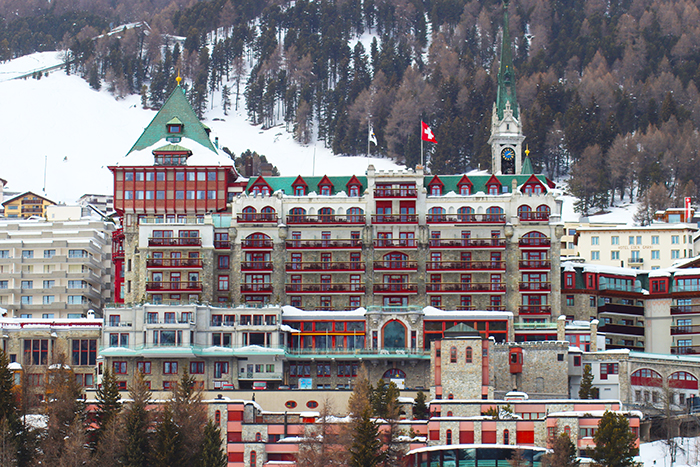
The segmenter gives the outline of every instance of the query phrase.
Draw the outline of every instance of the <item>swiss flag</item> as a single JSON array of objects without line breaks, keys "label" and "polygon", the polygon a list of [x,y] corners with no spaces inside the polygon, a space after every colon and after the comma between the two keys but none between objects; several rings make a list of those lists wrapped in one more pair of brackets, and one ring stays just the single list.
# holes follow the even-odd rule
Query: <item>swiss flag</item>
[{"label": "swiss flag", "polygon": [[431,142],[437,144],[434,134],[431,129],[427,124],[422,121],[421,122],[421,140]]}]

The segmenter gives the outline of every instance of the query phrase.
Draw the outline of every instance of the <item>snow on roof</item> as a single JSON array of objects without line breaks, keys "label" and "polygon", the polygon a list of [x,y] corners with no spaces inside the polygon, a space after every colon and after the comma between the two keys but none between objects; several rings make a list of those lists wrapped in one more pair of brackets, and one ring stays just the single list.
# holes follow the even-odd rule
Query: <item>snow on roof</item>
[{"label": "snow on roof", "polygon": [[674,276],[698,275],[700,275],[700,268],[690,268],[688,269],[675,269],[674,272]]},{"label": "snow on roof", "polygon": [[457,315],[461,317],[478,319],[482,318],[487,319],[513,319],[513,313],[508,311],[490,311],[468,310],[441,310],[427,305],[423,310],[425,317],[436,318],[444,317],[449,318],[453,318]]},{"label": "snow on roof", "polygon": [[25,424],[33,428],[38,429],[43,429],[47,428],[48,424],[48,416],[39,414],[27,414],[22,417]]},{"label": "snow on roof", "polygon": [[[547,415],[549,417],[558,417],[562,418],[566,417],[575,418],[579,418],[591,416],[594,417],[603,417],[607,410],[586,410],[584,411],[570,411],[552,412]],[[623,411],[613,410],[610,412],[621,414],[626,414],[637,417],[643,419],[644,417],[643,412],[635,410]]]},{"label": "snow on roof", "polygon": [[413,404],[415,402],[414,398],[409,397],[399,396],[397,399],[399,403],[409,403]]},{"label": "snow on roof", "polygon": [[320,413],[316,411],[307,411],[305,412],[300,412],[299,415],[300,417],[305,418],[319,417],[320,415]]},{"label": "snow on roof", "polygon": [[636,277],[640,273],[644,271],[629,268],[625,268],[613,266],[601,265],[584,264],[583,267],[584,272],[595,273],[604,273],[618,275],[624,275]]},{"label": "snow on roof", "polygon": [[[186,161],[186,166],[233,166],[233,161],[224,153],[213,151],[192,139],[184,137],[178,145],[186,148],[192,152]],[[154,166],[154,160],[153,151],[170,144],[167,140],[161,139],[150,146],[140,150],[134,150],[118,161],[114,166]]]},{"label": "snow on roof", "polygon": [[364,318],[366,312],[366,308],[359,308],[355,310],[345,311],[327,311],[301,310],[292,306],[284,305],[286,306],[282,306],[282,313],[285,319],[290,319],[294,318],[299,319],[319,319],[342,318],[352,317],[355,318]]},{"label": "snow on roof", "polygon": [[649,271],[648,277],[652,278],[653,277],[670,277],[673,270],[674,274],[676,271],[672,269],[655,269],[657,270],[653,270]]},{"label": "snow on roof", "polygon": [[288,325],[284,324],[280,326],[280,331],[285,332],[298,333],[301,331],[296,329]]},{"label": "snow on roof", "polygon": [[508,450],[516,449],[533,450],[538,451],[547,452],[546,448],[527,445],[519,446],[521,445],[487,444],[453,444],[451,445],[443,445],[423,447],[409,451],[406,455],[407,456],[418,453],[425,452],[439,451],[443,450],[484,448],[489,449],[510,449]]},{"label": "snow on roof", "polygon": [[13,362],[8,364],[8,369],[13,370],[22,370],[22,366],[20,363],[16,362]]}]

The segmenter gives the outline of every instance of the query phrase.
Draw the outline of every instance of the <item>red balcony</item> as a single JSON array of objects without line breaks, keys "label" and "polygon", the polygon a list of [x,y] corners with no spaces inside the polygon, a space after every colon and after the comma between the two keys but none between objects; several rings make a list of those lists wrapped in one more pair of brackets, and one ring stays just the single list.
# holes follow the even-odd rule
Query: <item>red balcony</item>
[{"label": "red balcony", "polygon": [[167,292],[171,291],[180,292],[202,292],[202,282],[198,281],[151,281],[146,283],[146,290],[150,291]]},{"label": "red balcony", "polygon": [[670,308],[671,315],[678,314],[700,314],[700,305],[683,305],[679,306],[675,306]]},{"label": "red balcony", "polygon": [[551,305],[523,305],[519,307],[519,314],[551,314]]},{"label": "red balcony", "polygon": [[696,334],[700,334],[700,325],[681,325],[679,326],[671,326],[671,335],[683,335]]},{"label": "red balcony", "polygon": [[505,214],[459,214],[455,215],[437,214],[428,214],[425,221],[429,224],[504,224],[506,220]]},{"label": "red balcony", "polygon": [[352,261],[354,262],[290,262],[286,263],[286,271],[312,272],[335,271],[345,271],[349,272],[360,271],[365,271],[365,266],[364,262]]},{"label": "red balcony", "polygon": [[417,294],[417,284],[411,283],[384,283],[380,284],[375,284],[373,288],[374,293],[381,294]]},{"label": "red balcony", "polygon": [[360,239],[340,240],[334,240],[329,239],[325,240],[286,240],[286,249],[362,249],[362,242]]},{"label": "red balcony", "polygon": [[521,238],[519,241],[519,245],[522,247],[549,247],[551,242],[549,238]]},{"label": "red balcony", "polygon": [[350,214],[348,215],[287,215],[286,222],[289,225],[313,225],[317,224],[330,225],[363,225],[367,222],[364,214]]},{"label": "red balcony", "polygon": [[287,284],[285,287],[287,293],[302,294],[333,294],[337,293],[350,294],[364,294],[365,290],[365,286],[363,284],[353,283],[295,283],[293,284]]},{"label": "red balcony", "polygon": [[273,270],[273,263],[268,261],[247,261],[241,263],[241,271],[268,271]]},{"label": "red balcony", "polygon": [[412,238],[398,239],[393,239],[382,238],[378,239],[374,239],[374,248],[417,248],[417,243],[416,239]]},{"label": "red balcony", "polygon": [[456,261],[454,262],[444,261],[438,262],[428,262],[426,265],[426,269],[430,271],[436,270],[445,271],[463,271],[468,270],[472,271],[477,270],[505,270],[505,262],[501,261]]},{"label": "red balcony", "polygon": [[242,294],[271,294],[273,291],[273,285],[269,283],[264,283],[254,284],[251,283],[247,284],[242,284],[240,288]]},{"label": "red balcony", "polygon": [[551,260],[520,260],[519,263],[519,269],[547,270],[551,269]]},{"label": "red balcony", "polygon": [[241,248],[251,250],[269,250],[273,249],[274,245],[272,239],[243,239],[241,243]]},{"label": "red balcony", "polygon": [[700,346],[676,346],[671,348],[671,354],[676,355],[689,355],[700,354]]},{"label": "red balcony", "polygon": [[545,281],[536,281],[534,282],[520,282],[519,287],[520,291],[551,291],[551,282]]},{"label": "red balcony", "polygon": [[460,239],[429,239],[429,245],[431,249],[471,248],[481,248],[500,249],[505,248],[506,244],[505,238],[492,238],[488,239],[468,238],[464,238]]},{"label": "red balcony", "polygon": [[230,241],[226,240],[216,240],[215,239],[214,244],[215,249],[230,249],[231,247]]},{"label": "red balcony", "polygon": [[418,216],[415,214],[399,214],[395,215],[372,215],[372,224],[416,224],[418,221]]},{"label": "red balcony", "polygon": [[451,293],[474,292],[501,292],[505,291],[505,283],[493,283],[489,282],[483,283],[466,282],[448,283],[443,282],[441,283],[426,283],[426,291],[428,294],[435,293]]},{"label": "red balcony", "polygon": [[518,212],[519,220],[523,222],[544,222],[549,220],[550,214],[549,212],[530,211]]},{"label": "red balcony", "polygon": [[202,260],[198,258],[149,258],[147,261],[147,268],[202,268],[203,266]]},{"label": "red balcony", "polygon": [[198,247],[202,245],[201,238],[197,237],[150,237],[149,240],[149,246],[164,247],[178,246],[187,247]]},{"label": "red balcony", "polygon": [[415,188],[376,188],[374,191],[374,197],[379,199],[394,198],[417,198],[417,192]]},{"label": "red balcony", "polygon": [[277,213],[242,213],[237,215],[237,223],[277,223],[279,219]]},{"label": "red balcony", "polygon": [[385,261],[375,261],[373,269],[376,271],[398,270],[405,271],[417,271],[418,265],[416,261],[396,261],[389,260]]}]

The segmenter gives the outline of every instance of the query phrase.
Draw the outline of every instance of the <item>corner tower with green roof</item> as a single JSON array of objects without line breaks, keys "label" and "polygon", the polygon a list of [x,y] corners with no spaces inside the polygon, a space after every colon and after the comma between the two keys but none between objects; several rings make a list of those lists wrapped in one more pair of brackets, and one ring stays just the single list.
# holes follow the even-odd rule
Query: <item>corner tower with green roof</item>
[{"label": "corner tower with green roof", "polygon": [[525,138],[522,132],[522,125],[516,95],[516,80],[512,58],[512,50],[509,31],[508,12],[509,0],[504,0],[504,18],[502,40],[498,78],[497,98],[492,110],[492,127],[489,142],[492,148],[492,174],[520,174],[522,166],[522,143]]}]

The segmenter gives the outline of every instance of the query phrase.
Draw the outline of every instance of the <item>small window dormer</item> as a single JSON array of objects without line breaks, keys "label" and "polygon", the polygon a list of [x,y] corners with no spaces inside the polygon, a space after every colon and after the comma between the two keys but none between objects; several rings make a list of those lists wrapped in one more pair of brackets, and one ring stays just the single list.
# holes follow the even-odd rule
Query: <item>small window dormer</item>
[{"label": "small window dormer", "polygon": [[182,133],[184,128],[184,126],[182,122],[176,117],[175,117],[166,123],[166,129],[169,134],[173,134],[178,135]]},{"label": "small window dormer", "polygon": [[329,178],[328,177],[324,175],[324,176],[318,184],[318,188],[320,195],[325,196],[329,196],[332,194],[333,190],[333,185]]},{"label": "small window dormer", "polygon": [[500,194],[502,184],[501,183],[495,175],[492,175],[490,179],[486,182],[487,194],[492,195],[496,195]]},{"label": "small window dormer", "polygon": [[464,174],[457,184],[459,194],[464,196],[473,194],[473,184],[469,178]]},{"label": "small window dormer", "polygon": [[154,165],[165,166],[182,166],[187,165],[187,158],[191,155],[191,151],[179,145],[169,144],[153,151],[154,159]]},{"label": "small window dormer", "polygon": [[443,193],[444,184],[436,174],[428,184],[429,192],[431,196],[441,196]]},{"label": "small window dormer", "polygon": [[307,195],[308,190],[308,186],[302,177],[299,175],[296,179],[292,184],[292,187],[294,196],[303,196]]},{"label": "small window dormer", "polygon": [[362,185],[355,175],[353,175],[346,185],[348,196],[353,197],[360,197],[362,192]]}]

